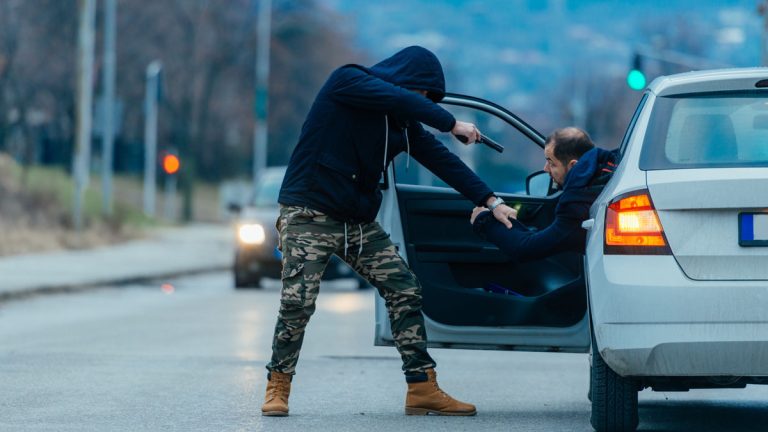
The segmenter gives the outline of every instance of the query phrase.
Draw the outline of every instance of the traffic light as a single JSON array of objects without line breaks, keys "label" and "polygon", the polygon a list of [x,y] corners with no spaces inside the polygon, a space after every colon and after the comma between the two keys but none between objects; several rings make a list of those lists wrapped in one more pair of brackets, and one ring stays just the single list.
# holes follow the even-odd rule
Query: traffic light
[{"label": "traffic light", "polygon": [[643,71],[642,58],[641,54],[635,53],[634,56],[631,69],[627,76],[627,83],[630,89],[637,91],[643,90],[646,85],[646,78]]},{"label": "traffic light", "polygon": [[163,156],[162,163],[163,170],[166,174],[171,175],[175,174],[179,171],[180,167],[180,161],[177,155],[170,153],[168,153]]}]

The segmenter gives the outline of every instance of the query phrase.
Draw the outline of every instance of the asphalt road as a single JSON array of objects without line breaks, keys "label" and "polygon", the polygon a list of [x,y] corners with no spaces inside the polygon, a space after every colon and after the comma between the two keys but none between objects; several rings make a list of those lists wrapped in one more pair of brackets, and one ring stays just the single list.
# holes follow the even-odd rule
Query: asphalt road
[{"label": "asphalt road", "polygon": [[[234,291],[229,274],[217,273],[147,285],[113,287],[77,293],[44,296],[0,305],[0,431],[179,431],[436,430],[590,431],[587,393],[588,367],[586,355],[448,350],[431,350],[437,361],[440,385],[452,395],[478,405],[478,416],[469,418],[403,416],[405,386],[395,348],[373,347],[373,291],[357,291],[348,286],[324,286],[308,331],[291,398],[291,417],[265,419],[260,414],[272,333],[278,305],[278,288],[273,283],[262,290]],[[743,390],[694,391],[687,393],[653,393],[645,391],[640,394],[640,431],[764,431],[768,429],[768,386],[751,386]]]}]

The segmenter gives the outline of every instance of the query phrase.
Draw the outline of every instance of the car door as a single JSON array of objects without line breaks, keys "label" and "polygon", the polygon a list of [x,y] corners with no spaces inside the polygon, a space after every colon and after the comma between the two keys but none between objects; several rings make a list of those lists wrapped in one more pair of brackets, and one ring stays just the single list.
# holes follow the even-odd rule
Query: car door
[{"label": "car door", "polygon": [[[421,282],[423,297],[423,310],[430,346],[453,348],[586,352],[590,344],[582,255],[574,253],[564,253],[542,260],[525,263],[514,263],[494,245],[474,235],[469,220],[473,204],[459,193],[436,180],[421,167],[414,169],[415,162],[407,160],[393,163],[388,172],[383,204],[378,219]],[[446,134],[434,134],[455,141],[447,144],[510,205],[519,209],[518,219],[533,230],[547,226],[553,219],[559,192],[538,196],[526,193],[524,177],[542,167],[544,136],[506,109],[491,102],[468,96],[450,94],[440,103],[460,119],[474,121],[484,133],[506,147],[504,155],[479,145],[462,146]],[[377,296],[375,345],[393,345],[387,312],[382,299]]]}]

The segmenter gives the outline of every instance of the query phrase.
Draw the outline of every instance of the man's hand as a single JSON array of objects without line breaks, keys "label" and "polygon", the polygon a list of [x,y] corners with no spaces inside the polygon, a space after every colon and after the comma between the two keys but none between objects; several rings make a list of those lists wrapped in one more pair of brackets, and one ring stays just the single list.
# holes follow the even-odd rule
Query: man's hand
[{"label": "man's hand", "polygon": [[[504,204],[501,204],[495,208],[493,212],[493,216],[502,223],[508,228],[512,228],[512,224],[509,219],[516,219],[517,215],[517,211],[513,208],[509,207]],[[473,224],[476,219],[481,213],[491,211],[484,207],[474,207],[470,220],[470,223]]]},{"label": "man's hand", "polygon": [[473,210],[470,220],[470,223],[473,224],[478,215],[482,214],[481,213],[489,211],[487,208],[483,207],[475,207]]},{"label": "man's hand", "polygon": [[474,124],[457,120],[454,127],[451,132],[454,136],[463,136],[467,138],[467,141],[463,143],[466,145],[474,143],[479,140],[481,135],[479,130]]},{"label": "man's hand", "polygon": [[513,226],[509,219],[516,219],[517,215],[517,210],[508,206],[505,204],[501,204],[494,209],[493,212],[494,217],[508,228],[512,228]]}]

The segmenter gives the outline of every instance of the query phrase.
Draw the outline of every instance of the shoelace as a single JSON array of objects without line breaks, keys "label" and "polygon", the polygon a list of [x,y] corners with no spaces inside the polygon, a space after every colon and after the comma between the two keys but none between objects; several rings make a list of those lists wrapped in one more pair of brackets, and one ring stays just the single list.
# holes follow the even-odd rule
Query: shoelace
[{"label": "shoelace", "polygon": [[434,381],[433,384],[435,390],[444,398],[450,398],[450,396],[440,388],[436,381]]},{"label": "shoelace", "polygon": [[272,399],[279,397],[284,400],[287,399],[283,396],[287,391],[287,381],[279,379],[277,379],[272,387],[271,385],[267,395]]}]

